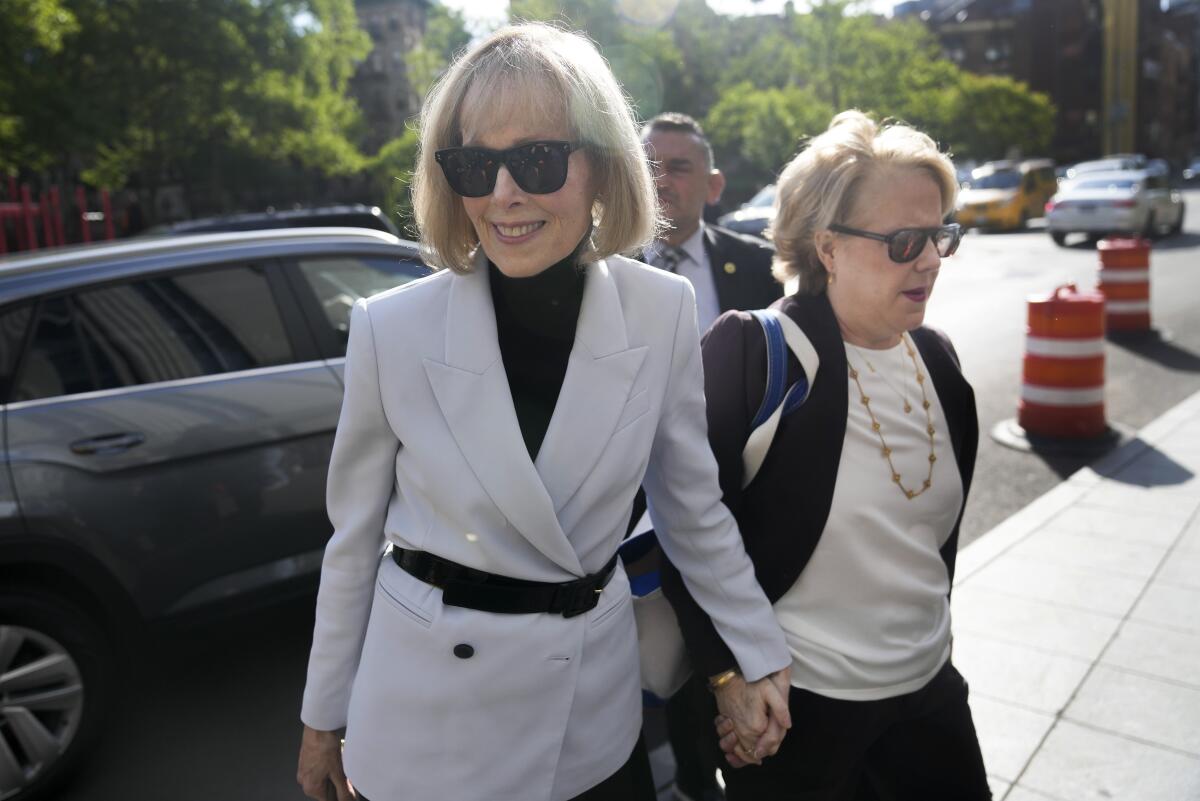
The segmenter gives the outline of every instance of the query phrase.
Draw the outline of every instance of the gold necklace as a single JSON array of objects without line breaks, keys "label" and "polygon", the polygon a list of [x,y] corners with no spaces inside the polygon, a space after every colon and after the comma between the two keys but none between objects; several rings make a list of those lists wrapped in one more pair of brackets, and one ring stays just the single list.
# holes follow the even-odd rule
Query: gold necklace
[{"label": "gold necklace", "polygon": [[[912,407],[907,398],[907,393],[902,383],[902,390],[897,390],[887,375],[878,372],[871,362],[857,346],[851,345],[872,374],[877,375],[902,402],[905,414],[911,413]],[[901,364],[901,368],[903,368],[903,355],[900,356]]]},{"label": "gold necklace", "polygon": [[936,461],[935,448],[935,429],[930,411],[930,405],[924,385],[925,378],[917,364],[915,352],[909,340],[902,335],[902,339],[909,357],[913,364],[917,382],[922,394],[922,405],[925,411],[930,449],[928,457],[929,466],[927,475],[920,490],[912,490],[905,487],[901,476],[892,461],[892,450],[887,444],[882,433],[880,424],[870,406],[870,397],[864,392],[858,377],[858,371],[848,363],[849,376],[856,383],[860,396],[860,401],[866,409],[871,420],[872,429],[880,440],[882,456],[887,460],[893,482],[910,501],[919,496],[932,487],[932,472]]}]

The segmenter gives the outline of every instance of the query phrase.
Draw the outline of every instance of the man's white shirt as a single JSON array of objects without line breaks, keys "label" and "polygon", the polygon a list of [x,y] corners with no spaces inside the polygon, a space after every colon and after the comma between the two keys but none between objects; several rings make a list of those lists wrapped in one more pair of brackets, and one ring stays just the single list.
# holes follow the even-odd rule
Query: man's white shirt
[{"label": "man's white shirt", "polygon": [[[697,306],[697,320],[701,334],[714,322],[721,312],[709,259],[704,243],[705,224],[702,220],[696,231],[678,247],[687,257],[680,259],[674,271],[689,280],[695,291]],[[646,251],[652,265],[663,268],[662,248],[666,245],[660,241],[656,241]]]}]

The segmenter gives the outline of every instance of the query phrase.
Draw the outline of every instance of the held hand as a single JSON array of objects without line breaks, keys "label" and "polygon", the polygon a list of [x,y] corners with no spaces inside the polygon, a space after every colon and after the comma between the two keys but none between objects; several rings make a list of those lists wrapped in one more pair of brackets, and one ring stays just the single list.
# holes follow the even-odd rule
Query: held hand
[{"label": "held hand", "polygon": [[723,715],[718,715],[714,722],[719,740],[719,745],[728,763],[735,769],[743,767],[749,763],[738,756],[739,746],[737,735],[734,730],[733,722]]},{"label": "held hand", "polygon": [[729,721],[732,748],[724,749],[732,766],[739,767],[734,760],[744,764],[761,764],[761,759],[776,753],[791,722],[786,692],[781,692],[780,687],[787,687],[790,675],[789,667],[749,684],[739,674],[715,690],[719,712]]},{"label": "held hand", "polygon": [[[749,756],[741,746],[732,721],[723,715],[718,715],[714,722],[719,740],[719,745],[727,761],[731,767],[737,769],[752,763]],[[772,720],[773,725],[778,725],[777,721]],[[753,764],[762,764],[760,760]]]},{"label": "held hand", "polygon": [[352,801],[357,797],[344,773],[341,754],[341,742],[337,732],[312,729],[306,725],[303,732],[296,778],[306,796],[319,801]]}]

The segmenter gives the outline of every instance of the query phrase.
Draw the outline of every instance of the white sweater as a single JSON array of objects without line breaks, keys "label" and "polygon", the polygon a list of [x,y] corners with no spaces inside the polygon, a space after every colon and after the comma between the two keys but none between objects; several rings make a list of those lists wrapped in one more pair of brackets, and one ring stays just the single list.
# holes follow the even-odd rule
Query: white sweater
[{"label": "white sweater", "polygon": [[[848,421],[829,518],[815,552],[796,583],[774,606],[793,656],[792,685],[829,697],[847,700],[875,700],[914,692],[932,678],[948,658],[950,637],[949,578],[939,552],[952,532],[962,501],[962,487],[942,409],[919,352],[917,356],[935,430],[935,462],[930,489],[910,501],[896,485],[855,382],[848,376]],[[919,492],[928,473],[929,441],[921,391],[903,343],[885,351],[846,346],[848,362],[857,372],[904,486]],[[912,412],[903,412],[906,398]]]}]

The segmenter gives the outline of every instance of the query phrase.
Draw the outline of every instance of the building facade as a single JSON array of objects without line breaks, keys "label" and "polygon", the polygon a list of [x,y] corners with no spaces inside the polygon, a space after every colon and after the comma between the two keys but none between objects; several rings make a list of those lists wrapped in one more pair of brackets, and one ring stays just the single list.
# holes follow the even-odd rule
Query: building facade
[{"label": "building facade", "polygon": [[1049,96],[1059,110],[1050,155],[1065,163],[1115,152],[1142,152],[1149,156],[1182,161],[1194,146],[1197,90],[1196,13],[1185,13],[1184,6],[1196,9],[1200,3],[1190,0],[1167,8],[1158,0],[914,0],[896,5],[894,15],[919,17],[938,38],[946,57],[972,73],[1010,76]]},{"label": "building facade", "polygon": [[407,77],[406,54],[418,45],[425,31],[429,0],[356,0],[356,10],[360,25],[370,36],[374,48],[357,70],[351,81],[351,91],[358,101],[368,127],[363,143],[368,151],[376,150],[384,143],[403,134],[406,121],[419,111],[420,99]]}]

